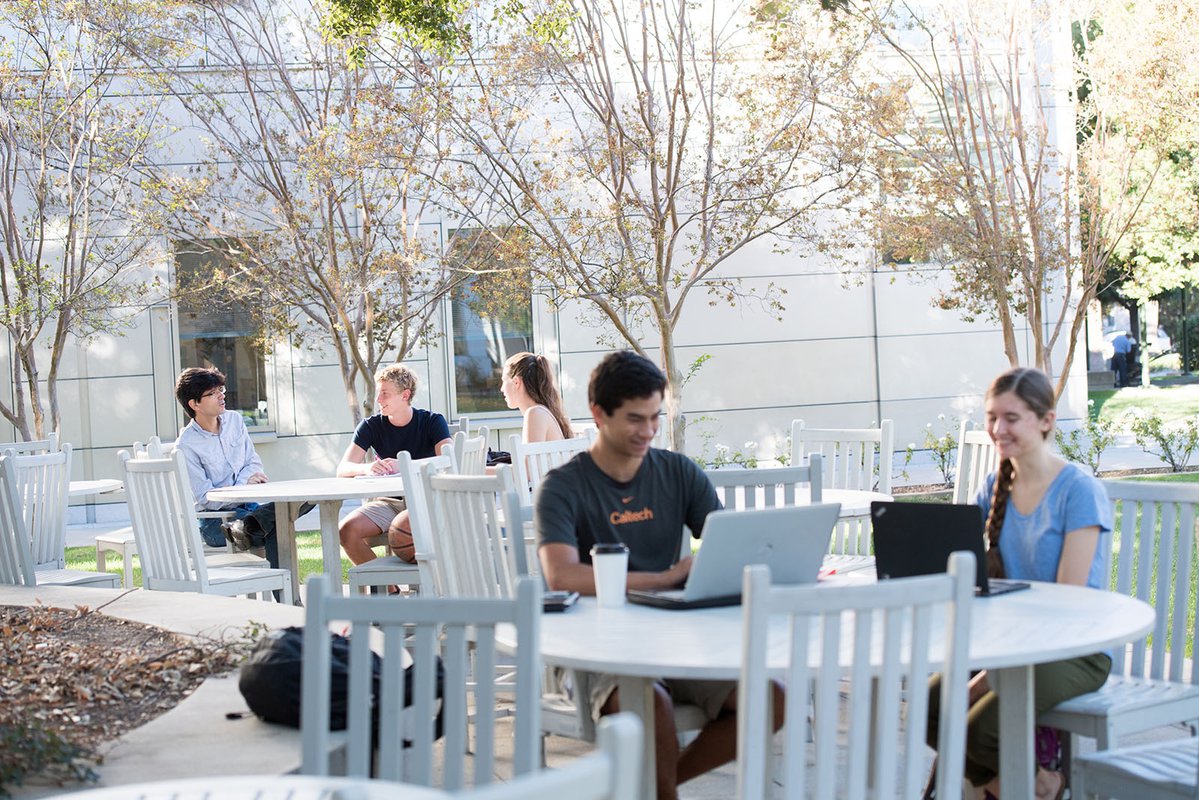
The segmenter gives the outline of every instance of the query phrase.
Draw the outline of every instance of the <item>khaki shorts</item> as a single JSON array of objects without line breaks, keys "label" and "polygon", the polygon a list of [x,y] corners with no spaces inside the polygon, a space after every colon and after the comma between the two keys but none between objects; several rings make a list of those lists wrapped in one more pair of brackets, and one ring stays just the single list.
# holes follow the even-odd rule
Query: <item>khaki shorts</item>
[{"label": "khaki shorts", "polygon": [[406,504],[401,498],[374,498],[364,503],[356,512],[366,517],[379,527],[381,533],[386,533],[395,517],[406,509]]},{"label": "khaki shorts", "polygon": [[[659,679],[658,683],[667,689],[674,703],[698,706],[709,721],[719,717],[730,695],[737,691],[737,681],[729,681],[685,679]],[[592,717],[598,720],[602,709],[612,692],[617,688],[618,676],[609,674],[588,673],[590,682],[588,698]],[[556,669],[556,680],[561,692],[573,698],[572,671]]]}]

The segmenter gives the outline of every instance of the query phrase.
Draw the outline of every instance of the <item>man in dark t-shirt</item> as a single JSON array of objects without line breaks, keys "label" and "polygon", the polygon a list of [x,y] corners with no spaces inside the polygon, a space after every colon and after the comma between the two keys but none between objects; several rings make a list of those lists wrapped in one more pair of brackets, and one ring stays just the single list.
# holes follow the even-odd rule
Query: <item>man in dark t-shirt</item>
[{"label": "man in dark t-shirt", "polygon": [[[360,475],[389,475],[397,472],[396,457],[400,451],[408,451],[415,460],[440,454],[443,447],[451,441],[446,420],[441,414],[411,407],[417,384],[415,375],[401,364],[394,364],[379,371],[375,376],[377,413],[359,424],[337,470],[338,477],[352,477]],[[410,525],[402,500],[395,498],[374,498],[348,514],[341,522],[339,528],[340,542],[348,557],[357,565],[373,559],[375,555],[367,540],[386,531],[392,551],[409,562],[415,561]]]},{"label": "man in dark t-shirt", "polygon": [[[652,362],[631,352],[618,352],[607,355],[591,374],[588,399],[599,434],[591,448],[545,476],[534,502],[539,558],[549,589],[596,594],[589,550],[596,542],[621,542],[629,548],[628,588],[662,589],[680,586],[689,574],[691,555],[680,558],[684,526],[698,537],[708,513],[720,507],[713,485],[696,464],[683,455],[649,447],[657,431],[666,378]],[[725,681],[684,681],[666,678],[655,686],[654,714],[658,800],[675,800],[677,785],[732,760],[736,751],[736,683]],[[679,750],[673,712],[675,701],[698,705],[710,720],[692,743]],[[593,714],[611,714],[621,709],[614,676],[596,675],[590,698],[576,698],[576,702],[590,702]]]}]

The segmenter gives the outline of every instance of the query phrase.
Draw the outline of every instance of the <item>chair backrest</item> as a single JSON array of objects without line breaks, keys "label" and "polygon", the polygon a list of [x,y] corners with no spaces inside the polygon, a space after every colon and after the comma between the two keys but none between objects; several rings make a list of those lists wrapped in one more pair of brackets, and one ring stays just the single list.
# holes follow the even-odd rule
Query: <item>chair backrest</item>
[{"label": "chair backrest", "polygon": [[[743,647],[738,709],[738,797],[744,800],[766,797],[769,786],[767,762],[773,749],[769,722],[770,667],[782,667],[787,692],[782,765],[784,796],[802,798],[810,785],[813,798],[920,797],[924,782],[928,704],[927,680],[933,672],[942,672],[938,737],[937,797],[958,797],[963,774],[968,672],[967,655],[975,573],[974,556],[957,552],[950,557],[947,574],[886,581],[862,586],[771,586],[768,566],[747,566],[743,587]],[[814,774],[809,780],[806,719],[809,698],[814,697],[812,740],[815,744]],[[849,676],[847,693],[841,680]],[[838,777],[838,763],[846,765]]]},{"label": "chair backrest", "polygon": [[602,718],[597,727],[598,751],[550,771],[542,771],[504,783],[492,784],[482,789],[464,792],[458,795],[459,800],[602,800],[636,800],[640,795],[642,725],[636,716],[627,711]]},{"label": "chair backrest", "polygon": [[[496,691],[493,680],[468,682],[468,671],[473,651],[474,675],[493,675],[497,659],[495,626],[514,625],[517,638],[516,653],[504,653],[505,663],[515,663],[514,774],[519,776],[536,770],[539,759],[541,661],[539,651],[541,588],[536,579],[522,579],[513,599],[409,598],[401,602],[384,602],[372,597],[332,595],[327,578],[320,574],[309,579],[303,653],[301,723],[303,774],[324,775],[330,771],[330,624],[349,625],[350,648],[346,732],[346,774],[352,777],[370,777],[372,704],[378,706],[378,778],[431,785],[433,781],[434,729],[438,654],[444,660],[444,764],[444,788],[453,792],[467,784],[466,767],[468,714],[474,723],[473,782],[476,786],[490,783],[494,776]],[[377,696],[372,699],[370,646],[373,638],[380,642],[384,666]],[[406,663],[405,648],[410,652],[413,670],[410,683],[399,665]],[[411,683],[412,707],[405,710],[405,684]],[[412,741],[410,749],[401,746],[404,739]]]},{"label": "chair backrest", "polygon": [[16,491],[27,532],[31,540],[31,550],[34,570],[65,569],[66,510],[68,505],[69,484],[71,465],[71,446],[65,443],[59,451],[46,453],[21,455],[12,450],[8,451],[12,461]]},{"label": "chair backrest", "polygon": [[891,474],[894,448],[892,420],[883,419],[878,429],[825,429],[807,428],[802,418],[792,421],[792,441],[791,464],[803,464],[810,454],[819,453],[822,457],[822,479],[825,488],[877,491],[886,494],[891,492]]},{"label": "chair backrest", "polygon": [[0,443],[0,454],[10,450],[14,451],[19,455],[52,453],[59,450],[58,434],[54,432],[49,432],[45,439]]},{"label": "chair backrest", "polygon": [[176,444],[175,441],[162,442],[159,436],[154,435],[144,444],[139,441],[135,441],[132,446],[132,451],[135,458],[149,457],[152,458],[165,458],[170,456],[174,452]]},{"label": "chair backrest", "polygon": [[[1155,624],[1150,636],[1153,644],[1151,652],[1144,637],[1133,645],[1131,659],[1126,660],[1124,647],[1114,653],[1113,673],[1178,681],[1186,680],[1186,642],[1194,632],[1188,625],[1188,614],[1194,611],[1194,601],[1190,594],[1198,564],[1195,553],[1196,523],[1199,518],[1199,484],[1126,481],[1103,481],[1115,511],[1115,530],[1105,543],[1109,575],[1112,555],[1117,559],[1110,590],[1141,599],[1155,608]],[[1199,685],[1199,669],[1190,670],[1189,681]]]},{"label": "chair backrest", "polygon": [[407,451],[399,452],[396,459],[398,471],[404,483],[404,493],[415,550],[415,556],[420,573],[422,595],[444,596],[447,592],[443,565],[438,557],[437,539],[438,533],[433,523],[428,494],[428,480],[431,475],[455,472],[456,466],[452,445],[445,447],[440,455],[415,461]]},{"label": "chair backrest", "polygon": [[12,455],[0,455],[0,583],[15,585],[35,585],[36,581],[33,566],[30,537],[25,522],[17,489],[17,477]]},{"label": "chair backrest", "polygon": [[462,431],[456,432],[453,436],[453,444],[456,461],[457,472],[461,474],[478,475],[484,474],[486,466],[488,446],[488,426],[479,426],[473,437]]},{"label": "chair backrest", "polygon": [[[724,508],[750,509],[759,507],[766,508],[795,505],[799,503],[822,503],[823,488],[821,474],[821,454],[813,453],[808,465],[749,469],[707,469],[705,473],[715,488]],[[810,492],[800,491],[805,487],[809,488]]]},{"label": "chair backrest", "polygon": [[144,588],[152,590],[205,592],[208,586],[208,575],[185,460],[182,452],[176,449],[168,458],[134,458],[126,450],[119,453],[125,474],[124,481],[132,526],[142,568]]},{"label": "chair backrest", "polygon": [[519,577],[527,574],[523,532],[519,532],[510,539],[507,535],[497,505],[506,494],[514,489],[510,465],[500,465],[494,475],[431,475],[428,482],[429,500],[434,527],[438,534],[437,548],[447,582],[445,588],[448,597],[511,598]]},{"label": "chair backrest", "polygon": [[988,475],[998,469],[998,453],[988,433],[983,429],[974,430],[968,420],[963,420],[960,427],[953,495],[953,502],[959,504],[972,503],[978,492],[983,486]]},{"label": "chair backrest", "polygon": [[512,457],[512,465],[515,470],[515,485],[524,493],[524,502],[531,503],[533,495],[547,473],[575,457],[578,453],[588,449],[593,439],[582,435],[567,439],[533,443],[523,443],[519,435],[514,434],[509,437],[509,451]]}]

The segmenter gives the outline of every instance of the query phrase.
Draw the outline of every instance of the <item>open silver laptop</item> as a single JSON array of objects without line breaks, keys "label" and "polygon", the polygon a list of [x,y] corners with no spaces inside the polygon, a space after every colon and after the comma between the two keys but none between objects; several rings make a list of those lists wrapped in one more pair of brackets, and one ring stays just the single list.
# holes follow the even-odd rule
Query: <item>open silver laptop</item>
[{"label": "open silver laptop", "polygon": [[688,609],[739,604],[744,566],[762,563],[770,567],[772,580],[775,584],[798,584],[815,582],[830,540],[833,526],[839,516],[840,504],[833,503],[749,510],[724,510],[712,512],[705,521],[700,548],[696,554],[685,586],[681,589],[653,591],[630,590],[627,597],[631,602],[669,609]]}]

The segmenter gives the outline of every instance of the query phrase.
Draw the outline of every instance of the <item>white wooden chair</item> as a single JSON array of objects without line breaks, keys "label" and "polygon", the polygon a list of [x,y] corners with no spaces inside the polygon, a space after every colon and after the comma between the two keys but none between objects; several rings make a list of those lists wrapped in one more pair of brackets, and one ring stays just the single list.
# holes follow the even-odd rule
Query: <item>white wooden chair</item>
[{"label": "white wooden chair", "polygon": [[548,472],[572,459],[580,452],[587,450],[593,439],[582,435],[569,439],[532,443],[523,443],[518,435],[514,434],[509,437],[509,451],[512,457],[512,465],[515,470],[515,483],[522,495],[522,503],[531,504],[534,493]]},{"label": "white wooden chair", "polygon": [[32,560],[31,541],[24,520],[16,488],[17,482],[12,458],[0,455],[0,583],[15,585],[35,586],[36,582]]},{"label": "white wooden chair", "polygon": [[1118,561],[1110,589],[1148,602],[1156,609],[1151,649],[1145,639],[1134,643],[1129,654],[1123,647],[1114,653],[1112,673],[1100,690],[1065,701],[1040,717],[1038,723],[1070,732],[1070,753],[1078,753],[1078,737],[1095,738],[1098,751],[1115,746],[1119,736],[1164,725],[1199,720],[1199,671],[1191,668],[1185,652],[1193,604],[1189,596],[1199,565],[1195,555],[1196,523],[1199,513],[1199,484],[1104,481],[1105,487],[1118,515],[1117,528],[1107,540],[1106,564],[1114,553]]},{"label": "white wooden chair", "polygon": [[[713,485],[724,508],[729,509],[750,509],[760,507],[767,508],[796,505],[800,502],[816,504],[821,503],[823,492],[821,455],[815,452],[807,465],[749,469],[706,469],[705,473]],[[807,486],[811,494],[800,491]]]},{"label": "white wooden chair", "polygon": [[123,464],[131,520],[142,566],[144,588],[151,590],[194,592],[229,596],[261,594],[267,599],[272,591],[280,592],[283,598],[291,598],[291,579],[288,570],[242,566],[209,566],[206,562],[185,461],[182,453],[176,450],[167,458],[134,458],[125,450],[119,454]]},{"label": "white wooden chair", "polygon": [[[496,687],[488,680],[466,685],[471,651],[476,665],[490,671],[496,662],[495,626],[514,625],[517,635],[516,653],[504,655],[516,662],[513,772],[518,777],[536,770],[541,668],[539,638],[542,593],[538,580],[521,579],[514,599],[408,598],[401,602],[381,602],[372,598],[332,595],[325,575],[309,578],[303,659],[301,721],[303,774],[328,775],[333,751],[330,730],[330,624],[349,625],[350,647],[345,755],[346,773],[353,778],[371,775],[371,706],[378,707],[378,776],[382,779],[432,785],[434,777],[435,660],[440,653],[445,667],[443,714],[445,735],[443,773],[445,790],[456,791],[466,786],[468,713],[475,723],[472,782],[477,787],[494,780]],[[372,631],[380,638],[384,668],[377,698],[372,704],[370,650]],[[414,667],[412,707],[405,709],[403,669],[407,647]],[[404,739],[412,741],[411,749],[401,746]]]},{"label": "white wooden chair", "polygon": [[[964,764],[970,618],[975,570],[972,553],[954,553],[946,574],[843,587],[771,586],[768,566],[746,567],[743,594],[743,651],[738,707],[738,799],[764,799],[771,788],[768,765],[772,750],[769,654],[785,652],[783,682],[787,689],[781,768],[784,798],[920,798],[925,781],[928,696],[924,688],[932,671],[942,672],[938,737],[937,798],[960,798]],[[806,711],[810,693],[803,688],[810,687],[815,696],[813,776],[808,774]],[[936,670],[929,667],[932,651],[944,652],[946,661]],[[819,646],[822,656],[817,667],[809,666],[809,648]],[[934,635],[934,626],[943,620],[944,636]],[[775,647],[771,649],[771,627],[775,628]],[[844,772],[838,776],[838,762],[846,764]],[[847,693],[841,678],[849,676]],[[844,736],[837,728],[847,722]]]},{"label": "white wooden chair", "polygon": [[641,774],[640,749],[643,732],[640,722],[633,714],[621,713],[601,719],[598,728],[599,751],[577,759],[564,767],[539,772],[457,795],[462,800],[636,800],[639,796]]},{"label": "white wooden chair", "polygon": [[416,563],[409,563],[394,555],[385,555],[368,562],[350,567],[346,575],[351,592],[356,590],[360,592],[371,586],[407,585],[421,587],[422,593],[438,596],[440,592],[436,588],[440,580],[435,548],[435,533],[430,518],[422,471],[437,473],[455,471],[454,450],[448,445],[439,456],[414,461],[408,451],[400,452],[397,457],[397,466],[404,483],[404,495],[414,542]]},{"label": "white wooden chair", "polygon": [[444,570],[446,597],[510,597],[519,577],[528,574],[523,532],[508,538],[496,503],[514,490],[511,465],[500,465],[494,475],[456,475],[443,473],[430,475],[428,481],[428,501],[432,511],[431,518],[437,534],[436,551]]},{"label": "white wooden chair", "polygon": [[[103,572],[107,567],[107,554],[112,553],[122,558],[122,587],[131,589],[134,583],[133,572],[133,558],[139,554],[131,525],[113,530],[95,536],[97,570]],[[175,449],[174,441],[163,443],[159,436],[152,436],[146,444],[136,440],[131,447],[134,458],[167,458]],[[203,541],[205,555],[235,555],[228,543],[217,548]],[[227,511],[197,512],[197,518],[231,519],[233,514]],[[235,558],[221,565],[242,565],[250,563],[244,554],[236,554]]]},{"label": "white wooden chair", "polygon": [[997,451],[986,430],[972,428],[969,420],[963,420],[960,427],[952,503],[965,504],[973,503],[978,492],[984,486],[987,476],[997,470],[999,460]]},{"label": "white wooden chair", "polygon": [[1192,737],[1101,751],[1075,758],[1071,798],[1082,800],[1096,794],[1108,797],[1134,798],[1138,800],[1199,799],[1199,738]]},{"label": "white wooden chair", "polygon": [[60,450],[45,453],[18,455],[11,449],[5,455],[11,462],[10,474],[31,546],[32,563],[38,584],[117,588],[119,576],[109,573],[67,569],[65,560],[66,518],[72,450],[69,444],[64,444]]},{"label": "white wooden chair", "polygon": [[[792,421],[792,441],[791,464],[802,464],[806,458],[815,453],[822,455],[822,478],[825,489],[845,489],[890,494],[894,445],[892,421],[884,418],[877,429],[825,429],[807,428],[802,418]],[[840,519],[835,529],[829,551],[834,554],[869,555],[871,551],[869,514]]]},{"label": "white wooden chair", "polygon": [[46,439],[25,441],[19,441],[4,443],[0,443],[0,454],[12,450],[19,455],[54,453],[60,449],[59,445],[58,434],[52,431],[46,435]]},{"label": "white wooden chair", "polygon": [[479,426],[474,436],[470,436],[466,433],[461,431],[454,434],[453,439],[454,454],[456,461],[456,470],[459,474],[470,475],[479,475],[484,474],[486,466],[488,446],[488,426]]}]

